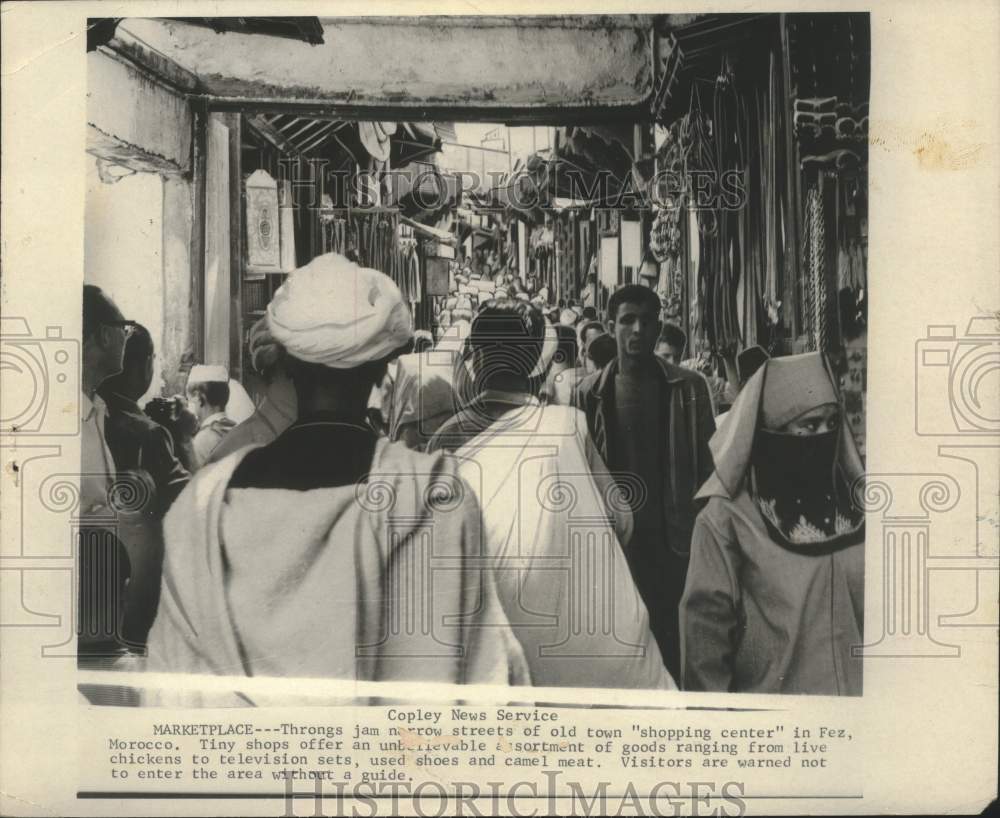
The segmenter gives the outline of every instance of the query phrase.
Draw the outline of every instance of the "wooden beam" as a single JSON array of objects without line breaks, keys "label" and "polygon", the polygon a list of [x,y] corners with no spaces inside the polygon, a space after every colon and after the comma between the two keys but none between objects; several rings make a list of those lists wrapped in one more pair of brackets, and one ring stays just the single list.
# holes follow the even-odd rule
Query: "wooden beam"
[{"label": "wooden beam", "polygon": [[229,210],[230,266],[230,303],[229,366],[230,378],[243,382],[243,310],[242,285],[244,276],[243,223],[243,189],[241,151],[241,132],[243,116],[238,113],[226,115],[226,125],[229,131]]},{"label": "wooden beam", "polygon": [[607,106],[603,105],[496,107],[481,105],[383,105],[333,105],[323,100],[299,100],[293,101],[247,97],[224,97],[205,95],[201,97],[212,111],[251,111],[261,114],[281,114],[318,119],[331,119],[347,121],[381,121],[410,122],[438,120],[499,123],[510,125],[588,125],[612,123],[630,123],[651,120],[649,99],[635,105]]},{"label": "wooden beam", "polygon": [[192,226],[190,250],[190,271],[191,281],[189,301],[190,316],[188,349],[182,359],[188,359],[187,364],[204,362],[205,346],[204,330],[205,322],[205,301],[204,296],[205,278],[206,183],[207,134],[208,112],[203,104],[193,101],[192,178],[191,184],[192,206]]},{"label": "wooden beam", "polygon": [[302,153],[307,153],[322,144],[338,130],[348,124],[342,122],[330,121],[322,128],[314,134],[314,138],[301,148]]},{"label": "wooden beam", "polygon": [[315,118],[309,118],[305,125],[287,137],[290,141],[294,142],[298,138],[303,136],[318,125],[322,124],[324,120],[313,119]]},{"label": "wooden beam", "polygon": [[277,130],[261,115],[250,115],[246,117],[247,124],[263,138],[280,151],[287,154],[297,155],[299,151],[297,147]]}]

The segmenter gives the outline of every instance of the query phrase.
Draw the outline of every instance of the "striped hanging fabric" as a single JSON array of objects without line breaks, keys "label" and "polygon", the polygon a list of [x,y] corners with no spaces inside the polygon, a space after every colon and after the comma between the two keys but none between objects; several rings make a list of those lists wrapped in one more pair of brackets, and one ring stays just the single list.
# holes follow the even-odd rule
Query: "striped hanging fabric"
[{"label": "striped hanging fabric", "polygon": [[809,226],[809,254],[808,283],[809,311],[811,316],[812,330],[811,337],[813,350],[825,351],[829,349],[829,325],[827,313],[826,256],[826,225],[823,199],[819,186],[815,185],[810,187],[807,193],[807,215]]}]

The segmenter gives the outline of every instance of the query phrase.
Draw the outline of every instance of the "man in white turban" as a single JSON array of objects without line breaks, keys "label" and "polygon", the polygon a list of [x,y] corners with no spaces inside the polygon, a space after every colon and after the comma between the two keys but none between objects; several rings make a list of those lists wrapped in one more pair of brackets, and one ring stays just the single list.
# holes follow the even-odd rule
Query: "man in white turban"
[{"label": "man in white turban", "polygon": [[480,555],[480,510],[474,496],[446,456],[421,454],[376,435],[364,421],[370,390],[385,374],[388,358],[412,337],[411,319],[397,286],[382,273],[360,267],[341,256],[329,253],[294,271],[274,296],[267,313],[268,330],[287,352],[285,363],[297,396],[297,420],[267,445],[241,449],[200,471],[165,519],[166,554],[160,608],[148,642],[151,670],[232,676],[231,695],[186,698],[180,703],[227,704],[263,701],[242,690],[244,677],[270,676],[497,684],[530,682],[523,653],[500,607],[492,573],[471,562]]}]

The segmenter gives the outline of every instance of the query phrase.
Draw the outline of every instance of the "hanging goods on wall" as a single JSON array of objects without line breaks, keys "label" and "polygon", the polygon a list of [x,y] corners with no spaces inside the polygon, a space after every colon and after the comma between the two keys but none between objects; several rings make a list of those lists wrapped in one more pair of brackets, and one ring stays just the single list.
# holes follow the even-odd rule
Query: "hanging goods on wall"
[{"label": "hanging goods on wall", "polygon": [[811,346],[812,350],[827,351],[830,347],[830,336],[827,309],[826,257],[826,232],[825,211],[820,183],[809,187],[807,197],[808,241],[809,245],[808,268],[808,299],[812,327],[811,338]]},{"label": "hanging goods on wall", "polygon": [[279,272],[281,268],[279,217],[277,182],[264,169],[259,169],[249,176],[245,181],[246,203],[247,258],[248,269],[253,273]]}]

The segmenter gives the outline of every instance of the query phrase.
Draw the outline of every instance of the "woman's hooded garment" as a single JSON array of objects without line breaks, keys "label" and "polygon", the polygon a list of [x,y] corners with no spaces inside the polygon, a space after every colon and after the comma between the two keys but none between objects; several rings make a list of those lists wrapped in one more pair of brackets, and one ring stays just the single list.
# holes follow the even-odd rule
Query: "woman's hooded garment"
[{"label": "woman's hooded garment", "polygon": [[863,468],[849,430],[842,423],[835,432],[802,436],[775,433],[781,426],[820,406],[839,402],[834,378],[820,352],[769,360],[745,385],[727,420],[710,441],[716,470],[697,495],[709,501],[697,518],[692,542],[691,561],[681,608],[683,689],[697,690],[856,695],[861,694],[861,658],[853,653],[863,642],[863,516],[852,501],[859,494]]}]

